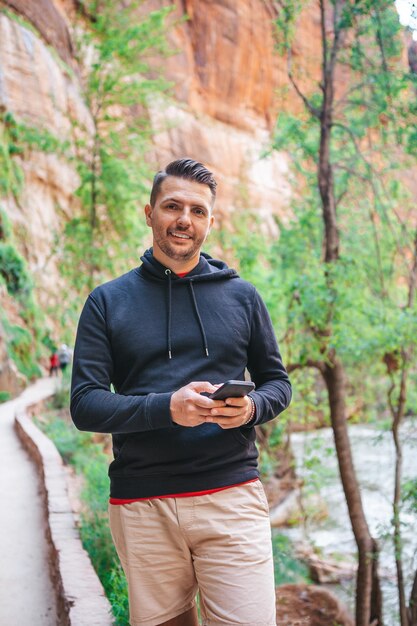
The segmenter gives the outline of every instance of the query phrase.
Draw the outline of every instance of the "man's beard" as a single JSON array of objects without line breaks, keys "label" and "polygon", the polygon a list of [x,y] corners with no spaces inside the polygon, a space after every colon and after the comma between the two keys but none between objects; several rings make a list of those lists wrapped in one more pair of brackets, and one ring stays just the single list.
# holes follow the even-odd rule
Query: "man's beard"
[{"label": "man's beard", "polygon": [[158,245],[162,252],[170,258],[174,260],[188,260],[192,258],[198,254],[204,242],[205,238],[202,238],[198,240],[191,239],[192,244],[191,247],[183,250],[174,247],[167,239],[169,235],[165,237],[160,236],[154,233],[155,241]]}]

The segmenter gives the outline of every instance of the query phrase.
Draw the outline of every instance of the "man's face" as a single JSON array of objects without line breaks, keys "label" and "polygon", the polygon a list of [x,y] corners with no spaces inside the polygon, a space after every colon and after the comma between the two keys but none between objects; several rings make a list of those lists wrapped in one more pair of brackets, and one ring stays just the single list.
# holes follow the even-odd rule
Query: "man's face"
[{"label": "man's face", "polygon": [[172,176],[168,176],[162,183],[154,206],[146,205],[145,210],[147,226],[152,227],[154,256],[166,266],[168,260],[187,263],[192,260],[198,261],[201,248],[208,234],[214,219],[211,213],[212,209],[212,197],[210,188],[204,184]]}]

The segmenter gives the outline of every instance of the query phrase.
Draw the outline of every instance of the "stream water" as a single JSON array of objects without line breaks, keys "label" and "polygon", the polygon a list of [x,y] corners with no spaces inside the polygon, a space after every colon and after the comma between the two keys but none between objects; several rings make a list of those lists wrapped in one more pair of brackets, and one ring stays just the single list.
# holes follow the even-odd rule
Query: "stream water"
[{"label": "stream water", "polygon": [[[384,614],[385,626],[399,626],[397,605],[396,574],[391,532],[392,504],[394,480],[395,454],[391,432],[380,430],[375,426],[351,425],[349,431],[354,462],[361,490],[365,512],[372,535],[380,540],[380,571],[384,602]],[[289,528],[283,531],[294,543],[306,538],[325,555],[338,555],[349,560],[355,555],[356,549],[344,496],[339,476],[331,429],[295,434],[290,437],[296,459],[298,475],[304,478],[306,494],[319,493],[324,504],[312,504],[312,510],[326,507],[328,515],[323,521],[311,517],[305,529],[298,527]],[[402,512],[401,516],[404,551],[403,557],[406,582],[406,596],[408,600],[414,573],[417,568],[417,516],[409,512]],[[402,427],[401,436],[403,447],[403,480],[417,477],[417,419],[409,419]],[[334,585],[332,590],[354,609],[354,580],[340,585]],[[306,506],[309,511],[307,494]]]}]

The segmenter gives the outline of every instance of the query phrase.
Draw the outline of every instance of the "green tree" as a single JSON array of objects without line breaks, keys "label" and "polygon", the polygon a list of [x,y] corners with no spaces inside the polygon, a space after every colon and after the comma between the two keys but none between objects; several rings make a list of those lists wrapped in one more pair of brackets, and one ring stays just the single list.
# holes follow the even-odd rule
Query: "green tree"
[{"label": "green tree", "polygon": [[[391,2],[320,0],[316,6],[321,32],[319,81],[308,94],[300,87],[302,68],[296,65],[292,53],[293,40],[297,37],[297,17],[308,2],[278,2],[281,9],[277,22],[277,36],[281,53],[287,56],[289,81],[304,107],[300,116],[280,114],[275,137],[275,149],[291,150],[295,182],[301,191],[293,205],[295,221],[288,227],[282,226],[280,239],[270,260],[275,275],[291,277],[283,287],[288,307],[286,337],[292,362],[289,369],[314,368],[321,374],[326,387],[340,473],[358,551],[358,567],[356,601],[356,624],[362,626],[382,622],[382,605],[377,571],[378,547],[370,532],[364,513],[353,462],[347,428],[348,371],[382,359],[390,341],[394,346],[411,344],[415,312],[406,313],[398,305],[403,290],[398,280],[409,273],[410,263],[403,262],[414,246],[398,214],[403,199],[393,174],[392,153],[401,160],[404,155],[403,147],[410,139],[409,100],[407,96],[408,76],[400,61],[401,47],[398,19]],[[401,624],[406,625],[405,602],[400,598]]]},{"label": "green tree", "polygon": [[143,200],[150,174],[144,158],[152,132],[147,110],[150,100],[160,97],[170,86],[150,64],[151,55],[163,57],[170,53],[167,43],[167,18],[173,7],[168,7],[141,15],[138,11],[142,2],[116,3],[109,0],[99,2],[79,3],[82,14],[88,18],[88,27],[78,39],[79,59],[85,70],[85,97],[92,116],[92,129],[77,129],[77,166],[81,181],[78,191],[81,207],[77,215],[66,225],[64,240],[64,272],[82,293],[96,285],[99,279],[107,278],[126,266],[126,260],[135,256],[145,230],[137,216],[138,206]]}]

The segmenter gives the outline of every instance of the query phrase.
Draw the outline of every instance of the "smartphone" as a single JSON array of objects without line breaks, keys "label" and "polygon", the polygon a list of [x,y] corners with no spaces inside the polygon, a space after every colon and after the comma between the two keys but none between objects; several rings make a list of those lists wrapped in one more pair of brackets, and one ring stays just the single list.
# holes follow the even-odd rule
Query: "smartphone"
[{"label": "smartphone", "polygon": [[254,383],[250,381],[230,380],[226,382],[214,392],[208,395],[208,397],[214,400],[223,400],[230,397],[242,397],[246,395],[255,389]]}]

